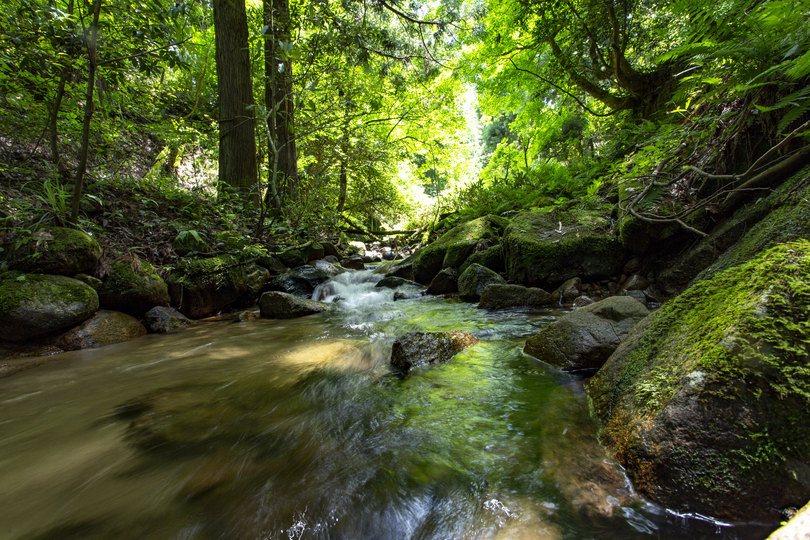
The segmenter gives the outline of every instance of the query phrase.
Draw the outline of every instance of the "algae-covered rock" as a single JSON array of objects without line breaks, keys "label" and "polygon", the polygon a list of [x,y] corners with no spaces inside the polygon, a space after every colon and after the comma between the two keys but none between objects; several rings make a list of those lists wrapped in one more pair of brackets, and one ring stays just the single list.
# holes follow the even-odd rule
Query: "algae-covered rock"
[{"label": "algae-covered rock", "polygon": [[114,263],[104,278],[102,286],[99,292],[99,299],[101,308],[108,310],[120,311],[139,318],[148,310],[156,306],[165,306],[169,304],[170,300],[167,286],[157,273],[153,266],[147,262],[135,259]]},{"label": "algae-covered rock", "polygon": [[178,305],[182,313],[191,318],[201,318],[214,313],[238,299],[247,289],[247,276],[245,266],[238,258],[230,256],[216,257],[183,261],[173,270],[168,283],[173,305]]},{"label": "algae-covered rock", "polygon": [[473,263],[458,277],[458,288],[459,296],[463,299],[471,301],[478,301],[485,288],[489,285],[494,284],[506,284],[506,282],[500,275],[493,271],[478,264]]},{"label": "algae-covered rock", "polygon": [[479,342],[478,338],[466,331],[452,331],[448,332],[431,333],[415,332],[403,335],[394,342],[391,355],[391,363],[399,372],[406,373],[412,369],[429,364],[446,362],[458,353]]},{"label": "algae-covered rock", "polygon": [[508,280],[534,286],[542,286],[548,284],[558,284],[568,279],[578,276],[584,281],[596,281],[617,274],[623,267],[623,248],[612,233],[610,220],[593,211],[561,212],[530,211],[517,215],[506,230],[502,243]]},{"label": "algae-covered rock", "polygon": [[587,386],[593,413],[601,424],[600,440],[626,469],[637,490],[645,497],[680,512],[696,511],[722,518],[751,520],[778,519],[780,510],[800,506],[810,498],[810,341],[810,245],[805,242],[777,246],[745,264],[696,283],[637,326]]},{"label": "algae-covered rock", "polygon": [[[497,231],[503,224],[503,218],[498,218],[494,216],[487,216],[464,223],[455,227],[440,238],[420,251],[413,259],[413,270],[414,280],[420,283],[429,284],[442,268],[451,268],[458,269],[475,250],[479,243],[489,241],[497,241],[498,235]],[[482,248],[489,248],[491,244],[482,244]]]},{"label": "algae-covered rock", "polygon": [[333,307],[332,305],[299,297],[294,295],[276,291],[265,292],[260,298],[259,304],[262,317],[280,319],[295,318],[327,311]]},{"label": "algae-covered rock", "polygon": [[146,334],[147,330],[138,320],[128,314],[115,311],[100,310],[93,317],[59,337],[58,346],[64,350],[75,350],[130,340]]},{"label": "algae-covered rock", "polygon": [[594,372],[601,367],[637,323],[646,317],[649,313],[645,306],[630,297],[610,297],[601,301],[580,308],[565,315],[527,339],[523,352],[548,363],[562,368],[567,371]]},{"label": "algae-covered rock", "polygon": [[71,276],[81,273],[90,273],[97,265],[102,252],[98,242],[85,233],[74,229],[58,227],[51,227],[42,229],[32,234],[21,237],[8,254],[10,268],[24,272]]},{"label": "algae-covered rock", "polygon": [[480,251],[474,251],[459,268],[460,275],[473,263],[479,264],[496,272],[503,272],[506,270],[503,257],[501,246],[497,244]]},{"label": "algae-covered rock", "polygon": [[98,310],[99,304],[98,295],[94,289],[83,282],[63,276],[32,274],[23,274],[16,272],[8,272],[0,275],[0,339],[11,341],[19,341],[72,327],[92,316]]},{"label": "algae-covered rock", "polygon": [[479,308],[484,309],[494,310],[523,307],[528,308],[547,306],[553,304],[553,298],[549,293],[542,289],[536,288],[529,288],[519,285],[494,283],[486,286],[482,291],[479,303]]}]

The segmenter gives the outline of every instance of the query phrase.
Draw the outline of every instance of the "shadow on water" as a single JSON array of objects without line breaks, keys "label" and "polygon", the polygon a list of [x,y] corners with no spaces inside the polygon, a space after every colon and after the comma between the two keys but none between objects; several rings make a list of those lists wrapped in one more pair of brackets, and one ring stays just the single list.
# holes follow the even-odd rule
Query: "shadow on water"
[{"label": "shadow on water", "polygon": [[[472,539],[762,539],[774,526],[735,526],[669,513],[636,498],[621,470],[608,460],[597,442],[581,383],[521,354],[521,340],[555,318],[554,312],[488,313],[462,302],[433,298],[392,302],[394,291],[372,291],[377,278],[360,273],[343,277],[332,297],[343,309],[306,319],[209,325],[177,334],[64,355],[64,360],[26,376],[0,381],[0,537],[50,539]],[[386,363],[394,337],[411,330],[440,331],[469,329],[483,341],[446,364],[418,370],[405,379],[393,377]]]}]

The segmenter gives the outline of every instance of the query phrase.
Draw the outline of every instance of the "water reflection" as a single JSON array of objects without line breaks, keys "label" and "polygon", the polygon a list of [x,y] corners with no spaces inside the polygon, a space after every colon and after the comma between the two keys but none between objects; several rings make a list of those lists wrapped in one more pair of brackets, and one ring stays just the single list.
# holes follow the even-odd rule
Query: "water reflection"
[{"label": "water reflection", "polygon": [[[344,278],[346,287],[331,298],[344,308],[328,314],[289,321],[258,320],[239,324],[211,323],[170,336],[150,336],[134,342],[67,354],[58,362],[0,382],[0,538],[235,539],[517,539],[764,538],[768,528],[729,527],[668,513],[635,498],[623,474],[598,447],[581,384],[522,355],[520,341],[554,317],[548,313],[487,313],[465,303],[433,298],[392,302],[392,291],[369,295],[376,279],[360,273]],[[386,362],[394,337],[412,330],[441,331],[450,329],[470,330],[483,340],[447,364],[419,370],[404,380],[391,376]]]}]

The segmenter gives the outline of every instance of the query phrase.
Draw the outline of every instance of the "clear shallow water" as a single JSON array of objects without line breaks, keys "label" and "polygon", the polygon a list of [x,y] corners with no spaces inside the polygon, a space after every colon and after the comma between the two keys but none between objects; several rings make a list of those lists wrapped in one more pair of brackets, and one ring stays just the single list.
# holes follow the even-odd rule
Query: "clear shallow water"
[{"label": "clear shallow water", "polygon": [[[62,355],[58,361],[0,382],[0,538],[233,539],[670,539],[690,538],[761,539],[775,526],[727,526],[709,520],[679,516],[639,500],[597,443],[582,384],[522,354],[521,340],[555,318],[555,312],[488,313],[458,301],[428,298],[390,302],[394,291],[372,289],[376,277],[359,273],[343,277],[331,295],[342,308],[328,314],[287,321],[259,320],[242,323],[206,323],[179,333]],[[467,329],[483,341],[446,364],[418,370],[404,380],[392,376],[386,362],[394,337],[410,331],[441,331]]]}]

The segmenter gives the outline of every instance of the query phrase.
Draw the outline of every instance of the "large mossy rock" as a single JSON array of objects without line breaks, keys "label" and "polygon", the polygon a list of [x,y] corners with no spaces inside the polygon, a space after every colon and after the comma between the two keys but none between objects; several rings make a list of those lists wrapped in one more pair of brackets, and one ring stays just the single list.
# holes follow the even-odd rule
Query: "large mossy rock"
[{"label": "large mossy rock", "polygon": [[468,332],[462,331],[451,331],[447,332],[432,333],[414,332],[403,335],[394,342],[390,361],[393,367],[401,373],[406,373],[414,368],[430,364],[446,362],[463,350],[477,343],[480,340]]},{"label": "large mossy rock", "polygon": [[327,311],[333,307],[332,305],[299,297],[299,296],[277,291],[271,291],[262,294],[259,300],[260,312],[262,317],[280,319],[295,318]]},{"label": "large mossy rock", "polygon": [[595,211],[557,212],[531,211],[517,215],[506,230],[502,243],[508,280],[532,286],[543,286],[547,284],[557,284],[577,276],[587,282],[603,279],[617,274],[621,271],[623,263],[623,249],[612,232],[609,220]]},{"label": "large mossy rock", "polygon": [[157,273],[153,266],[147,262],[136,259],[115,263],[104,278],[102,286],[99,291],[99,301],[102,309],[118,311],[137,317],[141,316],[152,307],[159,306],[168,306],[170,299],[167,286]]},{"label": "large mossy rock", "polygon": [[91,317],[99,308],[98,295],[92,287],[80,281],[63,276],[35,274],[23,274],[16,272],[6,272],[0,276],[0,339],[10,341],[19,341],[72,327]]},{"label": "large mossy rock", "polygon": [[10,268],[24,272],[71,276],[82,273],[91,273],[98,263],[101,253],[101,249],[98,243],[84,232],[72,229],[57,227],[49,227],[19,239],[19,246],[10,250],[9,257]]},{"label": "large mossy rock", "polygon": [[496,244],[488,248],[472,253],[460,267],[459,271],[461,275],[471,264],[478,264],[496,272],[505,272],[505,266],[502,251],[500,244]]},{"label": "large mossy rock", "polygon": [[524,352],[539,359],[568,371],[592,373],[599,369],[617,348],[635,325],[650,314],[647,308],[632,297],[616,297],[605,299],[578,309],[565,315],[527,339]]},{"label": "large mossy rock", "polygon": [[781,509],[800,506],[810,499],[810,340],[810,244],[804,242],[777,246],[745,264],[696,283],[633,329],[630,335],[587,386],[593,413],[601,424],[600,440],[626,469],[639,494],[676,511],[696,511],[722,518],[750,520],[778,520]]},{"label": "large mossy rock", "polygon": [[429,284],[438,273],[445,268],[453,268],[457,270],[479,246],[481,250],[490,248],[493,242],[497,242],[499,231],[507,224],[506,220],[497,216],[487,216],[458,225],[440,238],[420,251],[413,259],[413,280],[423,284]]},{"label": "large mossy rock", "polygon": [[235,257],[229,256],[216,257],[183,261],[173,270],[168,283],[172,304],[180,307],[180,311],[185,315],[192,318],[200,318],[213,314],[236,300],[247,291],[247,275],[245,265]]},{"label": "large mossy rock", "polygon": [[92,317],[77,327],[60,336],[58,343],[59,347],[66,351],[81,349],[135,339],[147,333],[147,329],[135,318],[125,313],[106,310],[100,310]]},{"label": "large mossy rock", "polygon": [[496,284],[505,285],[506,281],[497,273],[487,268],[476,263],[473,263],[458,277],[458,289],[459,295],[462,299],[470,301],[478,301],[486,286]]},{"label": "large mossy rock", "polygon": [[486,286],[482,292],[479,303],[479,308],[484,309],[494,310],[514,308],[536,308],[551,305],[554,301],[552,296],[543,289],[535,288],[528,288],[520,285],[492,283]]}]

